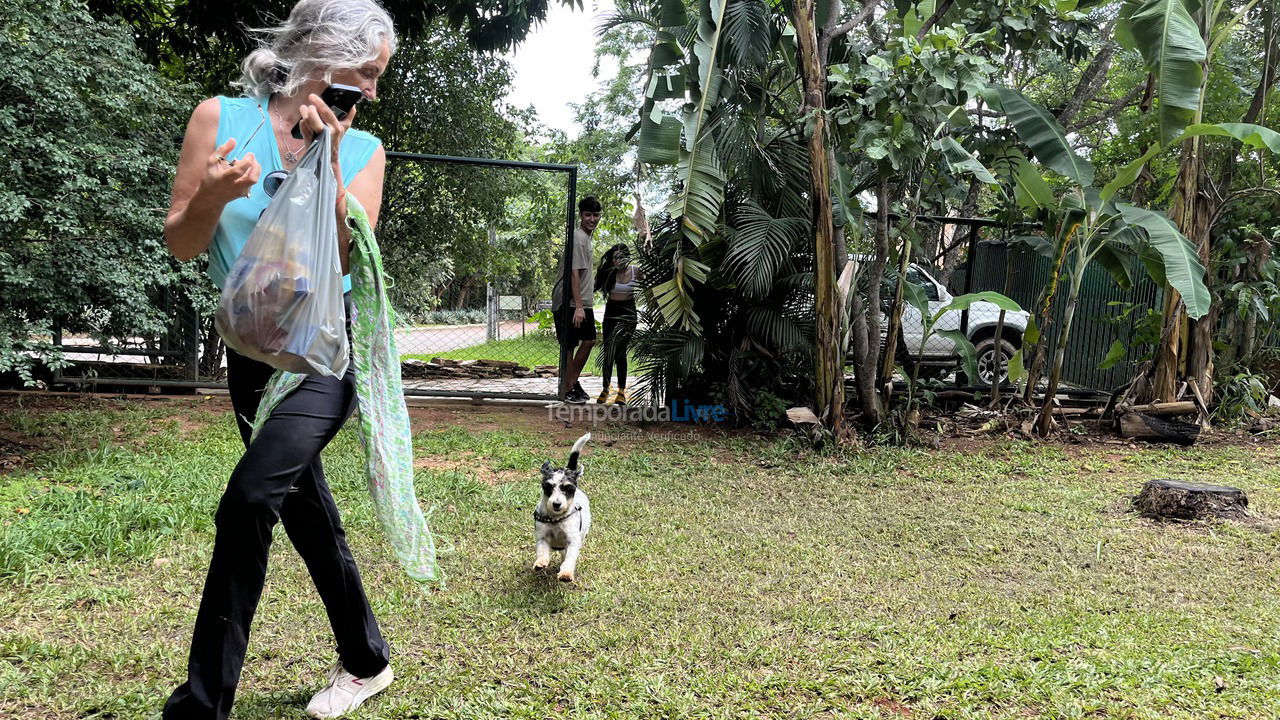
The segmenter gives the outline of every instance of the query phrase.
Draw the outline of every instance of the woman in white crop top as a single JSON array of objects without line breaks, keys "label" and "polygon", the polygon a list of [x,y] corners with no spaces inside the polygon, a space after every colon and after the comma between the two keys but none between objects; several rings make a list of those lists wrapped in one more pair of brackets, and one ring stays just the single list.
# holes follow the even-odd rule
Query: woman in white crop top
[{"label": "woman in white crop top", "polygon": [[[627,245],[620,243],[611,247],[603,256],[595,277],[595,290],[607,296],[603,324],[603,347],[598,357],[603,367],[603,388],[596,401],[601,404],[627,404],[630,399],[626,391],[627,373],[627,351],[636,326],[637,314],[634,298],[635,289],[640,278],[639,268],[631,263],[632,255]],[[611,393],[610,381],[615,365],[617,369],[618,388]]]}]

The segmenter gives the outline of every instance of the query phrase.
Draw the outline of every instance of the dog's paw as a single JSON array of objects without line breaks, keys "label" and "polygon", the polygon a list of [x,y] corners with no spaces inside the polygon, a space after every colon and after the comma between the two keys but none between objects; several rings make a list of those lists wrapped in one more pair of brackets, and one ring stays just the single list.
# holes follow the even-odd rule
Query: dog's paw
[{"label": "dog's paw", "polygon": [[574,570],[561,570],[557,576],[557,579],[562,582],[571,583],[575,581]]},{"label": "dog's paw", "polygon": [[535,562],[531,568],[535,571],[539,571],[543,570],[547,568],[549,564],[549,558],[538,558]]}]

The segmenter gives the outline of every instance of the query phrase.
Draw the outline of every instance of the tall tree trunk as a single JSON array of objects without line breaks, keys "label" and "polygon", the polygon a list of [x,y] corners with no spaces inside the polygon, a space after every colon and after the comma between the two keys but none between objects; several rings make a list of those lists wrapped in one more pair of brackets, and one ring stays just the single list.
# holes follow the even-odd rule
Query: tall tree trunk
[{"label": "tall tree trunk", "polygon": [[882,363],[879,370],[878,383],[886,408],[889,407],[889,389],[892,385],[892,379],[895,368],[896,351],[901,327],[906,277],[910,263],[911,245],[908,233],[902,233],[902,241],[897,279],[891,313],[889,318]]},{"label": "tall tree trunk", "polygon": [[[1200,319],[1189,321],[1187,376],[1189,381],[1196,384],[1204,398],[1209,399],[1213,394],[1214,359],[1213,338],[1217,327],[1221,308],[1214,287],[1213,276],[1207,272],[1204,281],[1210,292],[1210,311]],[[1212,242],[1210,220],[1216,209],[1216,201],[1202,192],[1194,206],[1192,217],[1188,219],[1191,233],[1183,233],[1197,245],[1202,265],[1207,269],[1211,268]]]},{"label": "tall tree trunk", "polygon": [[[834,268],[837,278],[848,261],[847,238],[844,225],[834,228],[833,242],[834,246]],[[837,160],[835,154],[834,147],[829,146],[827,150],[827,160],[829,169],[833,171],[837,168]],[[844,218],[844,224],[848,223],[849,216],[848,209],[849,197],[841,197],[840,202],[845,209]]]},{"label": "tall tree trunk", "polygon": [[[1205,385],[1205,374],[1212,371],[1211,343],[1204,343],[1203,334],[1213,332],[1207,325],[1193,336],[1183,304],[1178,293],[1165,284],[1164,322],[1160,346],[1157,351],[1149,397],[1143,399],[1152,402],[1170,402],[1176,399],[1178,377],[1186,372],[1204,394],[1211,390],[1211,377]],[[1200,184],[1203,167],[1201,138],[1193,138],[1183,142],[1179,172],[1176,184],[1172,218],[1179,229],[1197,248],[1201,260],[1207,267],[1209,250],[1207,227],[1209,215],[1205,213],[1206,198],[1201,195]],[[1195,348],[1195,357],[1191,358],[1187,351]]]},{"label": "tall tree trunk", "polygon": [[854,367],[864,425],[870,429],[883,423],[884,407],[876,387],[880,357],[881,284],[888,255],[889,215],[889,168],[879,167],[876,190],[877,206],[874,234],[875,251],[870,269],[864,269],[861,274],[867,285],[867,303],[863,307],[861,298],[855,292],[853,314]]},{"label": "tall tree trunk", "polygon": [[819,52],[817,32],[814,20],[814,0],[799,0],[794,7],[794,19],[798,41],[797,50],[803,79],[804,93],[803,113],[813,118],[812,134],[809,139],[810,183],[815,249],[815,313],[816,337],[815,360],[816,410],[826,426],[837,438],[845,438],[849,430],[845,419],[844,364],[841,349],[841,306],[836,285],[836,264],[833,213],[830,186],[830,172],[826,124],[825,73]]}]

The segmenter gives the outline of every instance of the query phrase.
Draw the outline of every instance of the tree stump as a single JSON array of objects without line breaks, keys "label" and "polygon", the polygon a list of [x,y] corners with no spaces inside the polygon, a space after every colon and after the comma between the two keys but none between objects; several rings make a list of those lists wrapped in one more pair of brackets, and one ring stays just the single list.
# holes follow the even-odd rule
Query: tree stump
[{"label": "tree stump", "polygon": [[1198,520],[1213,518],[1243,519],[1248,517],[1248,498],[1242,490],[1226,486],[1190,483],[1169,479],[1155,479],[1147,482],[1141,492],[1134,500],[1134,506],[1141,515],[1157,519]]}]

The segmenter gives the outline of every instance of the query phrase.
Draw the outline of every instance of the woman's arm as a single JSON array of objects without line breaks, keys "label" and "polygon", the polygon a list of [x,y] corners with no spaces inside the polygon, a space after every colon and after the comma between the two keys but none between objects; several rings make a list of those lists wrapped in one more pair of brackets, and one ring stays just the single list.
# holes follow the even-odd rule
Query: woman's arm
[{"label": "woman's arm", "polygon": [[371,227],[376,227],[383,193],[383,186],[385,178],[386,156],[384,148],[379,145],[364,168],[359,171],[347,188],[347,192],[355,196],[367,213]]},{"label": "woman's arm", "polygon": [[246,194],[257,181],[261,168],[250,152],[232,166],[223,158],[235,148],[236,140],[231,138],[221,147],[214,148],[220,112],[218,98],[210,98],[201,103],[194,111],[187,127],[164,229],[168,249],[178,260],[189,260],[207,249],[223,209],[227,203]]},{"label": "woman's arm", "polygon": [[383,147],[379,145],[365,167],[360,170],[343,194],[340,181],[337,212],[340,257],[342,270],[344,274],[349,272],[349,255],[352,238],[352,230],[346,223],[346,194],[354,195],[366,212],[371,228],[376,227],[383,190],[386,157]]}]

